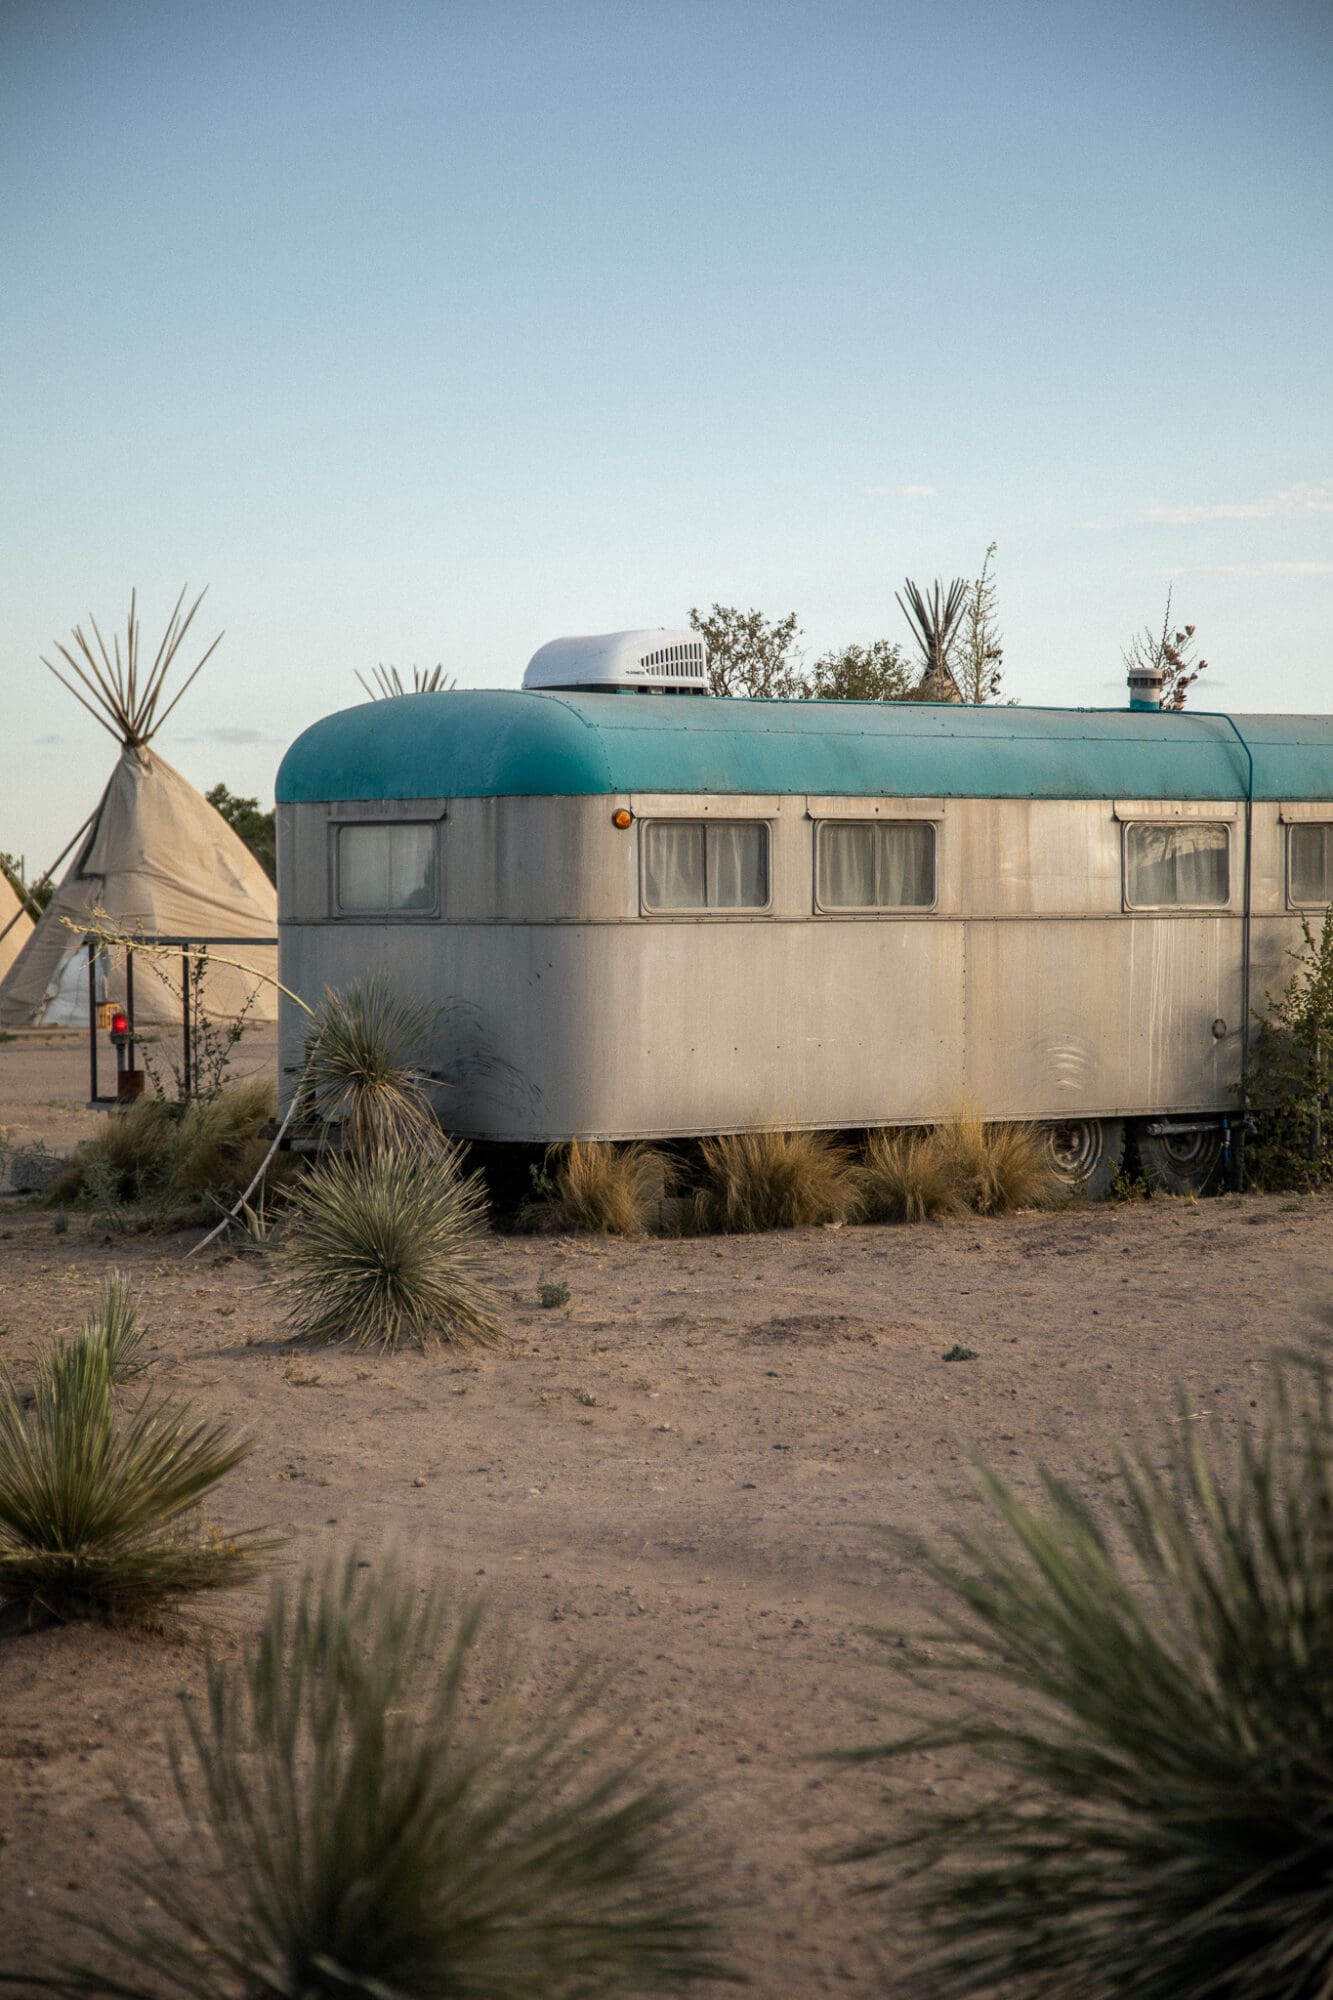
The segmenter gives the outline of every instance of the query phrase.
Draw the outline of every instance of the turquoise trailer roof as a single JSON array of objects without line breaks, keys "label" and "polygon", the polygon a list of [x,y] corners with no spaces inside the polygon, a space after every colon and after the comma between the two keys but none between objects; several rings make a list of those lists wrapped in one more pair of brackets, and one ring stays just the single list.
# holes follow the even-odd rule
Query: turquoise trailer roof
[{"label": "turquoise trailer roof", "polygon": [[944,705],[732,700],[727,698],[457,690],[382,699],[331,715],[306,730],[287,751],[277,777],[279,802],[368,801],[511,795],[802,793],[837,796],[1241,799],[1247,795],[1247,748],[1253,759],[1253,797],[1272,800],[1333,800],[1333,716],[1253,716]]}]

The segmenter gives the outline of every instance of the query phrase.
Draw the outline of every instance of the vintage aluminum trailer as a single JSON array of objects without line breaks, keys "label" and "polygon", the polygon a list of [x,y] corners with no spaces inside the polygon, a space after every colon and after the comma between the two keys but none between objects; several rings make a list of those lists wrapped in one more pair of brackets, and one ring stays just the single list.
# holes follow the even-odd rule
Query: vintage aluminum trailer
[{"label": "vintage aluminum trailer", "polygon": [[[681,698],[702,686],[702,646],[688,632],[560,642],[536,655],[522,691],[443,691],[370,702],[318,721],[287,751],[277,782],[281,978],[305,997],[382,970],[403,990],[450,1003],[433,1061],[454,1080],[441,1103],[450,1130],[494,1142],[680,1136],[774,1126],[846,1129],[932,1121],[970,1100],[990,1118],[1041,1121],[1061,1172],[1095,1190],[1109,1184],[1131,1139],[1141,1165],[1165,1187],[1199,1186],[1216,1171],[1239,1100],[1252,1011],[1285,980],[1303,921],[1333,899],[1333,718]],[[281,1022],[284,1070],[298,1061],[304,1018],[287,1004]]]}]

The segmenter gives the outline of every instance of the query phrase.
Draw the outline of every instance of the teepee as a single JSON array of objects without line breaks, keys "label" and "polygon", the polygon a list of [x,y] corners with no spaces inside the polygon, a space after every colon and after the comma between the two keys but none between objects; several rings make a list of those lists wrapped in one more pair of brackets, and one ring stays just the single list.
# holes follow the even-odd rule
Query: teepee
[{"label": "teepee", "polygon": [[[200,997],[209,1016],[268,1022],[277,1018],[274,988],[253,975],[276,971],[276,901],[274,887],[236,833],[193,787],[150,747],[153,739],[220,641],[220,633],[163,705],[168,677],[202,600],[203,592],[182,616],[183,590],[150,669],[141,669],[136,602],[132,594],[124,654],[117,635],[110,654],[94,620],[95,649],[76,626],[72,648],[56,647],[73,680],[46,659],[43,663],[120,746],[120,757],[70,866],[38,924],[0,982],[0,1026],[81,1025],[89,1019],[89,953],[81,933],[106,921],[112,931],[149,940],[155,936],[198,940],[273,937],[273,946],[213,946]],[[138,951],[134,959],[134,1012],[137,1027],[181,1020],[181,961]],[[95,954],[96,997],[125,1003],[124,953],[108,945]],[[241,960],[241,970],[215,962],[218,955]]]},{"label": "teepee", "polygon": [[0,868],[0,979],[7,972],[32,934],[32,920],[23,906],[4,872]]}]

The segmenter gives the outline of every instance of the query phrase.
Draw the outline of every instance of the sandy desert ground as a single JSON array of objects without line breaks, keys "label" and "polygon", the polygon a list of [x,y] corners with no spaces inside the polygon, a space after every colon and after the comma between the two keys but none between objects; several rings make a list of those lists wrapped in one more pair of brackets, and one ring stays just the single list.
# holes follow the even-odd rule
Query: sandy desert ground
[{"label": "sandy desert ground", "polygon": [[[271,1258],[212,1251],[187,1261],[192,1237],[115,1237],[0,1200],[0,1362],[22,1383],[40,1344],[74,1329],[110,1268],[129,1271],[153,1337],[155,1384],[248,1431],[254,1452],[219,1490],[215,1513],[229,1525],[265,1524],[290,1538],[284,1560],[299,1567],[355,1545],[370,1562],[394,1545],[463,1586],[482,1588],[538,1688],[591,1660],[626,1704],[626,1731],[656,1745],[721,1856],[734,1953],[761,1998],[899,1992],[892,1929],[822,1852],[899,1813],[911,1795],[959,1781],[926,1759],[885,1774],[830,1770],[818,1753],[893,1733],[907,1700],[891,1642],[929,1623],[930,1593],[882,1530],[937,1531],[976,1514],[969,1461],[973,1452],[1027,1489],[1045,1463],[1107,1507],[1116,1445],[1174,1417],[1179,1385],[1186,1419],[1228,1439],[1253,1419],[1267,1361],[1333,1294],[1333,1198],[1225,1197],[1199,1203],[1159,1201],[937,1226],[824,1229],[748,1239],[631,1242],[495,1237],[487,1260],[506,1307],[509,1345],[490,1353],[295,1351],[283,1340]],[[54,1905],[105,1906],[131,1842],[116,1776],[169,1813],[165,1744],[180,1695],[201,1688],[199,1634],[155,1639],[69,1628],[0,1645],[0,1963],[19,1970],[63,1933]],[[65,1147],[81,1128],[82,1051],[75,1042],[0,1045],[0,1128]],[[259,1593],[209,1611],[213,1645],[239,1649],[260,1613]],[[568,1306],[543,1310],[536,1289],[546,1279],[569,1285]],[[955,1341],[977,1350],[966,1364],[941,1360]]]}]

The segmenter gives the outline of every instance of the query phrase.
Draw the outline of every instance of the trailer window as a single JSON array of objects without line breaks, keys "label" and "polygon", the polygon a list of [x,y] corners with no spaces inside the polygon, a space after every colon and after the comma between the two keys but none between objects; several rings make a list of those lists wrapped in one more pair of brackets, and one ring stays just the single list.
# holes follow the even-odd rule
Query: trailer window
[{"label": "trailer window", "polygon": [[704,910],[763,910],[769,902],[768,826],[762,822],[720,821],[644,821],[641,834],[642,891],[644,907],[653,913]]},{"label": "trailer window", "polygon": [[889,910],[933,907],[935,899],[935,826],[929,822],[822,821],[817,828],[817,906],[822,910]]},{"label": "trailer window", "polygon": [[1326,905],[1333,901],[1333,823],[1314,822],[1291,825],[1288,830],[1288,866],[1289,900],[1294,905]]},{"label": "trailer window", "polygon": [[336,867],[336,908],[342,913],[400,913],[430,915],[437,909],[437,826],[433,823],[344,824],[337,828]]},{"label": "trailer window", "polygon": [[1223,907],[1229,902],[1229,831],[1223,823],[1129,822],[1125,831],[1126,903],[1133,908],[1178,907]]}]

